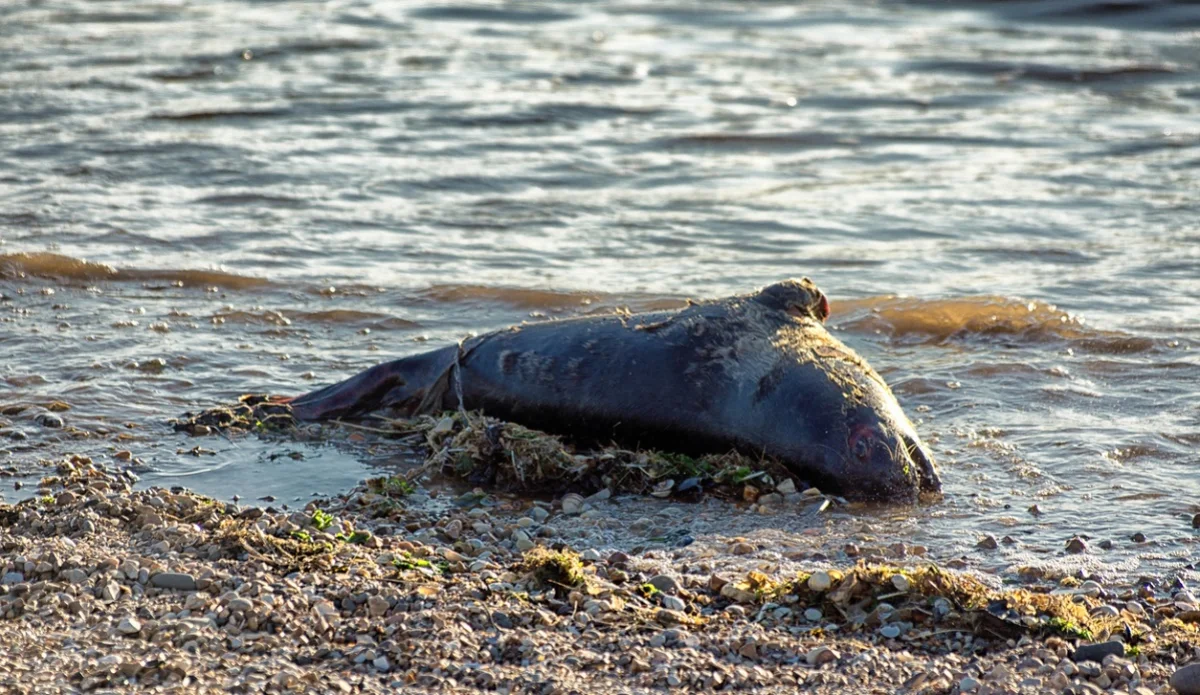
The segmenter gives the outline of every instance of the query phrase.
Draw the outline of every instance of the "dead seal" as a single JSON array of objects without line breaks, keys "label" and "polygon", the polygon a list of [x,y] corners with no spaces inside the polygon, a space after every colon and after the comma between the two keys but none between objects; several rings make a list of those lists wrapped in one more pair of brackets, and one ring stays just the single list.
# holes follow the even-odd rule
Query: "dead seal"
[{"label": "dead seal", "polygon": [[777,458],[809,484],[859,500],[914,501],[922,491],[938,491],[941,485],[931,456],[885,382],[865,361],[823,328],[830,309],[824,294],[808,278],[782,281],[750,294],[694,303],[679,311],[595,316],[521,325],[465,340],[459,344],[377,365],[350,378],[290,400],[294,415],[302,421],[352,417],[387,408],[404,417],[462,407],[573,438],[690,453],[738,451]]}]

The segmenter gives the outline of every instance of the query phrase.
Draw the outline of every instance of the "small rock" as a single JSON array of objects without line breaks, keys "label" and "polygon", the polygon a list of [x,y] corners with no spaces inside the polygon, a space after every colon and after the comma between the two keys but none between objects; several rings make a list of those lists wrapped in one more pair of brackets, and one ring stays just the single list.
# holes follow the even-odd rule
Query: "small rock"
[{"label": "small rock", "polygon": [[1192,521],[1192,527],[1196,529],[1200,529],[1200,513],[1198,513],[1193,516]]},{"label": "small rock", "polygon": [[131,616],[127,616],[120,621],[117,628],[120,633],[127,635],[134,635],[140,632],[142,628],[140,621],[135,617]]},{"label": "small rock", "polygon": [[882,627],[880,630],[880,634],[887,639],[894,639],[900,636],[901,632],[900,628],[894,624],[890,624]]},{"label": "small rock", "polygon": [[100,594],[101,600],[109,602],[116,601],[120,596],[120,586],[114,582],[109,582],[102,587]]},{"label": "small rock", "polygon": [[911,586],[911,582],[908,578],[901,574],[896,574],[891,577],[891,582],[897,591],[902,591],[906,592],[910,590]]},{"label": "small rock", "polygon": [[56,414],[47,412],[48,413],[41,413],[35,417],[35,422],[43,427],[56,429],[64,427],[64,423],[62,418]]},{"label": "small rock", "polygon": [[807,663],[811,666],[818,667],[826,663],[837,660],[841,657],[837,652],[830,648],[825,646],[818,646],[808,652],[806,656]]},{"label": "small rock", "polygon": [[1065,548],[1068,553],[1077,554],[1085,552],[1087,549],[1087,544],[1085,540],[1077,536],[1067,541]]},{"label": "small rock", "polygon": [[[586,562],[596,562],[601,561],[602,557],[599,551],[595,549],[589,548],[584,551],[581,555],[581,559]],[[650,583],[654,583],[652,579]]]},{"label": "small rock", "polygon": [[776,487],[776,491],[783,495],[793,494],[796,490],[795,482],[791,478],[781,481]]},{"label": "small rock", "polygon": [[675,611],[683,611],[687,608],[685,602],[681,599],[675,596],[665,595],[662,600],[665,609]]},{"label": "small rock", "polygon": [[67,507],[76,502],[78,498],[75,494],[70,491],[64,491],[59,494],[56,500],[56,505],[59,507]]},{"label": "small rock", "polygon": [[71,569],[63,570],[60,574],[61,579],[73,584],[80,584],[86,582],[88,578],[88,573],[78,568],[73,568]]},{"label": "small rock", "polygon": [[650,578],[647,582],[661,592],[665,594],[673,595],[677,593],[679,589],[678,582],[673,578],[667,575],[660,574]]},{"label": "small rock", "polygon": [[823,615],[819,609],[815,608],[809,608],[804,611],[804,618],[810,622],[816,622],[822,619]]},{"label": "small rock", "polygon": [[998,548],[998,543],[996,539],[993,535],[988,534],[978,541],[976,545],[977,548],[989,550],[994,550]]},{"label": "small rock", "polygon": [[537,523],[544,523],[550,515],[550,512],[544,508],[539,506],[533,506],[529,512],[529,516]]},{"label": "small rock", "polygon": [[829,590],[832,585],[832,579],[828,572],[822,571],[812,573],[807,581],[807,585],[810,590],[816,592],[824,592]]},{"label": "small rock", "polygon": [[0,585],[8,586],[24,582],[24,575],[19,572],[9,572],[4,574],[2,578],[0,578]]},{"label": "small rock", "polygon": [[578,515],[582,510],[584,500],[580,495],[573,493],[569,493],[562,498],[561,505],[563,514],[570,515]]},{"label": "small rock", "polygon": [[1132,535],[1131,538],[1132,542],[1139,543],[1145,543],[1147,539],[1144,533],[1138,532]]},{"label": "small rock", "polygon": [[253,603],[250,599],[239,597],[230,600],[227,605],[230,612],[235,613],[243,613],[252,609],[253,607]]},{"label": "small rock", "polygon": [[461,536],[463,529],[463,525],[462,521],[458,519],[454,519],[448,523],[444,529],[444,533],[453,540],[458,540]]},{"label": "small rock", "polygon": [[376,669],[383,672],[387,672],[390,668],[390,664],[386,656],[378,656],[372,663]]},{"label": "small rock", "polygon": [[1123,656],[1125,652],[1125,646],[1123,642],[1113,640],[1106,642],[1095,644],[1084,645],[1077,648],[1071,656],[1072,660],[1078,663],[1087,661],[1102,662],[1105,656],[1110,654],[1118,656]]},{"label": "small rock", "polygon": [[193,591],[197,589],[196,580],[192,575],[187,573],[165,572],[160,572],[150,577],[150,584],[155,587],[185,591]]},{"label": "small rock", "polygon": [[958,685],[960,692],[973,692],[979,688],[981,684],[977,679],[967,676],[960,680]]},{"label": "small rock", "polygon": [[755,548],[752,544],[744,542],[739,542],[734,544],[730,548],[730,552],[735,555],[746,555],[755,551]]},{"label": "small rock", "polygon": [[1172,688],[1174,688],[1179,695],[1200,695],[1200,663],[1194,663],[1179,669],[1171,677],[1169,683]]}]

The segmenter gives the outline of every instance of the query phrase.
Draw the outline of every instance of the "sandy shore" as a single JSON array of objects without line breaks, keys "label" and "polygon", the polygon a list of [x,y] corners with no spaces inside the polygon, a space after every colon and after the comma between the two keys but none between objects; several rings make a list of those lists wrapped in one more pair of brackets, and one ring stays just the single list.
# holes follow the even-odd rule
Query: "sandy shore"
[{"label": "sandy shore", "polygon": [[[1185,587],[1121,588],[1064,581],[1057,591],[1003,592],[952,572],[924,569],[917,548],[905,549],[904,570],[826,554],[851,539],[829,537],[819,519],[790,509],[793,538],[785,547],[752,533],[770,510],[711,500],[689,505],[638,497],[569,498],[548,503],[477,493],[456,496],[375,486],[290,511],[235,506],[178,490],[134,490],[128,473],[78,456],[59,463],[35,498],[0,510],[3,565],[0,689],[13,693],[122,692],[389,692],[401,687],[543,693],[641,692],[657,689],[848,693],[1172,692],[1167,679],[1200,656],[1195,630],[1200,614]],[[1136,648],[1110,644],[1089,657],[1085,645],[1121,636],[1124,624],[1143,634]],[[685,514],[694,529],[722,529],[694,536],[657,535]],[[1082,640],[1077,633],[1088,628],[1109,631]],[[1078,622],[1048,622],[1065,611]]]}]

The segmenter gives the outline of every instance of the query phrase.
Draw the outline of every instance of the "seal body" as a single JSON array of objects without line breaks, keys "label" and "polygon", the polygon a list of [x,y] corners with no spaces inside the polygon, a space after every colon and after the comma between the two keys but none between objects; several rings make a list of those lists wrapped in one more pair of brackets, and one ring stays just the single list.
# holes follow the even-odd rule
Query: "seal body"
[{"label": "seal body", "polygon": [[294,416],[308,420],[355,416],[387,407],[405,416],[463,407],[532,427],[577,438],[690,453],[738,451],[777,458],[807,482],[854,499],[912,501],[921,492],[941,489],[932,459],[883,379],[853,352],[824,329],[829,303],[809,279],[780,282],[751,294],[693,304],[680,311],[588,317],[522,325],[476,337],[456,345],[378,365],[344,381],[291,400]]}]

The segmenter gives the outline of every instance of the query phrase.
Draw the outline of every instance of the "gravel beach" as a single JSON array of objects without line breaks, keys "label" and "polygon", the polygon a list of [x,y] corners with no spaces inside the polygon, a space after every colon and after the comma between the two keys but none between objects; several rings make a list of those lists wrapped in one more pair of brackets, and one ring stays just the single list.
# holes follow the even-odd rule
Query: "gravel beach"
[{"label": "gravel beach", "polygon": [[[15,693],[132,692],[390,692],[402,688],[457,692],[586,693],[661,690],[846,693],[1200,693],[1199,604],[1183,582],[1145,578],[1135,587],[1043,576],[1020,588],[929,565],[923,547],[876,547],[828,518],[813,493],[748,505],[708,499],[695,503],[602,493],[542,501],[434,486],[391,494],[376,483],[293,510],[239,506],[176,489],[134,489],[135,476],[110,463],[79,456],[53,463],[36,497],[0,510],[2,549],[0,689]],[[675,532],[683,520],[692,535]]]}]

